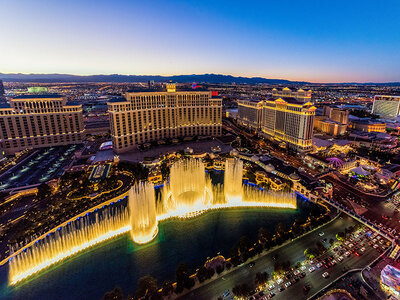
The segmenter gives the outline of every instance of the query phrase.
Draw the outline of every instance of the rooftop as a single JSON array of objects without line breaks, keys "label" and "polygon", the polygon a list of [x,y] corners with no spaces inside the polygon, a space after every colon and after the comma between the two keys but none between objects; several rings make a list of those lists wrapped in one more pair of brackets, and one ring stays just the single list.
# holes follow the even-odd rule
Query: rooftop
[{"label": "rooftop", "polygon": [[20,95],[13,97],[11,98],[13,99],[50,99],[57,98],[61,98],[64,96],[57,94],[22,94],[24,95]]},{"label": "rooftop", "polygon": [[[144,93],[149,92],[147,93],[162,92],[167,92],[167,90],[165,87],[159,88],[134,88],[127,91],[129,93]],[[198,88],[194,89],[190,88],[176,88],[176,92],[211,92],[210,90],[203,88]]]}]

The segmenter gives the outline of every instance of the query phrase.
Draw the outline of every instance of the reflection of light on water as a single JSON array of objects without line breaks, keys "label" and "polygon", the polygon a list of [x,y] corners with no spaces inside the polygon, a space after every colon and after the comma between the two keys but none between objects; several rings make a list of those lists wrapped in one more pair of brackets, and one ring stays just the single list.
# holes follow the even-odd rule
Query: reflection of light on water
[{"label": "reflection of light on water", "polygon": [[296,198],[293,194],[266,192],[257,188],[242,184],[242,163],[237,160],[229,161],[225,174],[225,184],[236,186],[229,188],[218,185],[213,186],[209,177],[205,172],[203,163],[196,160],[184,160],[176,163],[171,167],[170,181],[163,186],[157,200],[155,195],[154,186],[149,183],[138,184],[132,188],[129,194],[128,207],[115,210],[112,206],[107,208],[101,213],[95,213],[95,221],[89,221],[94,219],[87,215],[66,226],[18,254],[9,261],[9,283],[13,285],[43,269],[98,243],[129,231],[134,242],[141,244],[149,242],[155,238],[158,232],[158,222],[172,218],[192,218],[208,211],[229,208],[262,207],[287,208],[296,209]]}]

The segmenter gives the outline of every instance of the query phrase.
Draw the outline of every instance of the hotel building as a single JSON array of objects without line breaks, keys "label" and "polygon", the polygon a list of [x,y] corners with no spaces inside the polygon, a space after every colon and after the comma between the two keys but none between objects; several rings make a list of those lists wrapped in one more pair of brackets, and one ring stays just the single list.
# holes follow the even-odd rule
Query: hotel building
[{"label": "hotel building", "polygon": [[252,128],[256,130],[260,129],[261,122],[262,102],[263,101],[255,100],[238,100],[238,111],[237,120],[241,125]]},{"label": "hotel building", "polygon": [[312,141],[315,112],[316,108],[309,102],[302,103],[294,98],[286,97],[285,98],[269,99],[263,101],[261,128],[262,133],[267,137],[278,142],[281,142],[285,143],[287,147],[300,152],[312,151]]},{"label": "hotel building", "polygon": [[214,92],[196,89],[188,90],[176,90],[175,84],[167,84],[167,89],[154,90],[140,90],[128,91],[125,95],[125,99],[117,99],[108,103],[108,110],[110,115],[111,133],[114,150],[119,153],[135,149],[137,145],[169,138],[174,138],[201,135],[199,136],[220,136],[222,133],[222,99],[217,96]]},{"label": "hotel building", "polygon": [[276,142],[285,144],[289,148],[293,149],[300,152],[304,152],[312,150],[312,140],[315,112],[316,109],[311,102],[302,102],[290,97],[272,98],[261,101],[238,100],[238,111],[237,122],[243,125],[258,129],[260,134]]},{"label": "hotel building", "polygon": [[78,143],[82,141],[84,130],[82,112],[82,106],[68,103],[66,99],[59,95],[23,95],[12,98],[9,105],[0,107],[0,137],[2,150],[7,154],[13,154],[27,148],[34,148]]},{"label": "hotel building", "polygon": [[295,98],[299,101],[302,102],[307,102],[311,101],[312,91],[310,90],[297,89],[285,87],[280,90],[276,88],[272,88],[272,96],[278,98],[286,97]]},{"label": "hotel building", "polygon": [[334,106],[323,106],[323,116],[316,116],[314,123],[314,128],[321,132],[325,133],[332,136],[336,136],[345,134],[346,132],[349,120],[349,110]]},{"label": "hotel building", "polygon": [[381,118],[386,119],[395,119],[400,113],[400,96],[380,95],[375,95],[372,109],[372,113],[380,116]]}]

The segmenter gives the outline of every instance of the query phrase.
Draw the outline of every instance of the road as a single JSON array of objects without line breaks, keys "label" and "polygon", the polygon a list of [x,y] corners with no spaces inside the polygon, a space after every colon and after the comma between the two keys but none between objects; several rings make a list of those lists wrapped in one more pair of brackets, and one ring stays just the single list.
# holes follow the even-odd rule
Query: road
[{"label": "road", "polygon": [[[231,290],[236,284],[247,283],[251,286],[253,286],[256,273],[265,271],[271,274],[274,270],[274,262],[272,258],[274,255],[278,255],[278,260],[285,261],[289,261],[293,265],[304,260],[304,250],[315,246],[316,241],[327,238],[328,242],[330,238],[334,238],[337,232],[342,231],[347,227],[357,224],[355,220],[347,216],[343,216],[326,225],[319,230],[314,231],[294,241],[288,245],[274,250],[268,254],[255,260],[255,266],[250,268],[247,264],[215,280],[210,282],[179,298],[180,299],[216,299],[227,290]],[[367,249],[363,256],[358,257],[353,254],[342,262],[333,267],[329,268],[330,277],[327,279],[322,278],[322,273],[326,271],[325,269],[320,269],[310,273],[308,269],[310,266],[307,265],[306,277],[302,279],[297,283],[282,292],[277,291],[277,287],[273,290],[276,294],[275,299],[305,299],[317,292],[342,274],[343,267],[347,265],[350,269],[363,267],[379,256],[378,252],[367,245]],[[310,284],[310,291],[306,296],[303,292],[303,285],[307,283]],[[324,231],[324,236],[320,237],[318,233]],[[329,251],[326,255],[332,255]]]}]

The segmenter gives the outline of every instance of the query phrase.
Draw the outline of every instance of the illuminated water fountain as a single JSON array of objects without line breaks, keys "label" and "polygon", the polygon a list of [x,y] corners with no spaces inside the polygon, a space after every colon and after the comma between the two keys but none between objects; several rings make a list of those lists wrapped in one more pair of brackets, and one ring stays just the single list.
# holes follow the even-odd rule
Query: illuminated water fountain
[{"label": "illuminated water fountain", "polygon": [[242,185],[243,163],[237,159],[227,159],[223,185],[213,185],[209,176],[205,171],[204,165],[200,160],[190,159],[185,159],[177,162],[171,166],[169,182],[165,183],[156,200],[156,192],[153,185],[147,182],[135,185],[129,192],[128,206],[116,209],[111,206],[101,213],[95,213],[95,216],[88,215],[64,227],[15,255],[9,262],[9,284],[14,284],[34,274],[39,271],[91,246],[126,232],[130,232],[133,242],[140,244],[146,243],[154,239],[158,232],[158,223],[169,218],[190,218],[211,210],[239,207],[261,207],[296,208],[296,197],[291,193],[276,193],[263,190],[255,186]]},{"label": "illuminated water fountain", "polygon": [[156,236],[158,231],[158,227],[156,209],[155,193],[153,184],[146,182],[147,183],[140,184],[131,189],[129,193],[129,208],[130,214],[131,234],[133,241],[139,244],[143,244],[149,242]]},{"label": "illuminated water fountain", "polygon": [[237,204],[242,201],[243,193],[242,183],[243,173],[243,161],[239,159],[233,158],[228,158],[225,163],[224,184],[224,189],[225,199],[227,203],[233,204]]},{"label": "illuminated water fountain", "polygon": [[[90,220],[89,216],[81,218],[76,222],[72,222],[66,226],[62,227],[54,233],[39,241],[14,257],[9,262],[9,280],[10,284],[14,284],[30,276],[43,269],[60,261],[81,251],[82,250],[123,233],[129,231],[131,227],[129,223],[129,214],[127,208],[124,207],[117,209],[109,207],[102,213],[95,214],[95,220]],[[11,253],[15,250],[11,249]]]}]

